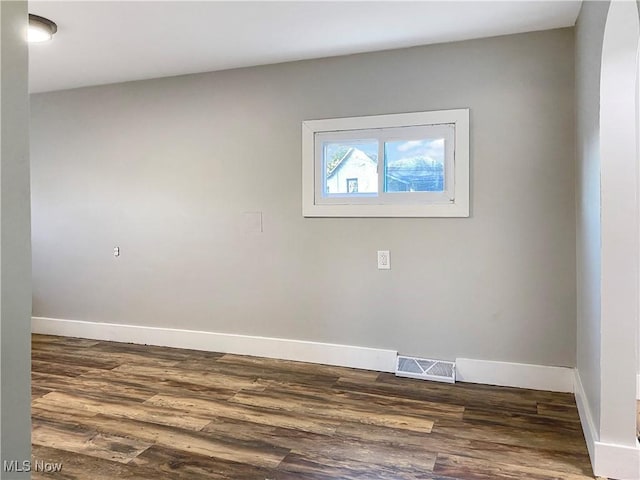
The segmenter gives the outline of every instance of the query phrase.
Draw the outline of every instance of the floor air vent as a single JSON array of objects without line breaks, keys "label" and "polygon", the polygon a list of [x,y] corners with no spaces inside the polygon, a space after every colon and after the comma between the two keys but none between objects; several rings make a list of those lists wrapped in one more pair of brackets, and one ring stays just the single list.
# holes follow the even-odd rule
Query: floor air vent
[{"label": "floor air vent", "polygon": [[424,359],[399,355],[397,358],[396,372],[396,376],[405,377],[451,383],[455,383],[455,363],[447,361]]}]

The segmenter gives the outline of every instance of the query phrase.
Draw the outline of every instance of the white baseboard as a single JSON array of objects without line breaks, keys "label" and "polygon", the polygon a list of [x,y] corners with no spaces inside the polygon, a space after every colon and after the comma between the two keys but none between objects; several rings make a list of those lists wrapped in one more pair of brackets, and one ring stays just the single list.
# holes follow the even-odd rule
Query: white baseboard
[{"label": "white baseboard", "polygon": [[456,381],[476,383],[541,390],[573,393],[573,369],[565,367],[556,367],[515,363],[458,358],[456,362]]},{"label": "white baseboard", "polygon": [[[397,352],[393,350],[285,339],[178,329],[93,322],[39,317],[32,317],[32,331],[35,333],[154,345],[291,360],[395,373]],[[458,359],[456,365],[456,376],[458,381],[573,393],[573,369],[467,359]]]},{"label": "white baseboard", "polygon": [[32,332],[36,333],[161,346],[265,357],[355,368],[394,373],[397,351],[354,346],[285,339],[219,333],[178,329],[91,322],[37,317],[32,317]]},{"label": "white baseboard", "polygon": [[595,459],[592,463],[595,476],[621,480],[636,480],[640,479],[640,448],[621,445],[604,443],[597,441],[594,446],[595,448]]},{"label": "white baseboard", "polygon": [[576,402],[583,432],[591,460],[592,465],[594,465],[595,455],[595,444],[598,438],[598,434],[588,402],[587,398],[579,373],[578,369],[574,369],[574,390]]},{"label": "white baseboard", "polygon": [[581,380],[578,369],[575,369],[575,397],[584,434],[595,476],[623,480],[640,480],[640,446],[631,447],[623,445],[603,443],[598,440],[599,437]]}]

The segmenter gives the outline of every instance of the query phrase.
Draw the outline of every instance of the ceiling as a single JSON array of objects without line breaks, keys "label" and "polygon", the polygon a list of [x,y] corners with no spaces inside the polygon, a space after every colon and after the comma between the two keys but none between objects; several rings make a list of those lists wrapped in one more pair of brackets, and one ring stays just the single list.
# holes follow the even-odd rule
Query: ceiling
[{"label": "ceiling", "polygon": [[70,1],[29,1],[29,12],[49,18],[58,24],[58,31],[52,42],[30,45],[30,91],[37,92],[267,64],[421,45],[564,27],[574,25],[581,4],[579,0],[566,1],[422,1],[342,2],[320,1],[257,2],[233,1],[222,2],[160,1]]}]

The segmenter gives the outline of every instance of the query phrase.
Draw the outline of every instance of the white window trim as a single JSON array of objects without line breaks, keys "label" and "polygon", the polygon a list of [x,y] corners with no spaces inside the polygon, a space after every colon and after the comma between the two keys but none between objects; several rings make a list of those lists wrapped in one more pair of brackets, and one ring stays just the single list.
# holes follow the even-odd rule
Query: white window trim
[{"label": "white window trim", "polygon": [[[469,217],[469,109],[450,110],[342,118],[304,121],[302,125],[302,166],[303,216],[308,217]],[[316,157],[315,140],[316,134],[349,130],[357,130],[434,125],[440,124],[455,124],[454,157],[454,184],[455,198],[451,203],[363,204],[316,204]]]}]

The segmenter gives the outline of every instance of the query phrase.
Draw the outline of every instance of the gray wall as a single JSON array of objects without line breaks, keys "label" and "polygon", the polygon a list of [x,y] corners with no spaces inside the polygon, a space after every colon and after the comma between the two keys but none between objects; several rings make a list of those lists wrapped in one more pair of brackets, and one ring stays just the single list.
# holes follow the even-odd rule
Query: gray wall
[{"label": "gray wall", "polygon": [[[31,280],[29,166],[27,67],[27,47],[24,38],[27,21],[27,2],[0,2],[0,263],[0,465],[4,465],[4,460],[21,462],[30,459],[31,440],[30,415],[30,348]],[[30,474],[1,472],[0,477],[9,479],[30,478]]]},{"label": "gray wall", "polygon": [[[32,145],[34,316],[237,333],[396,349],[404,353],[452,359],[456,356],[566,366],[575,365],[575,244],[573,30],[567,29],[496,38],[34,95],[32,99]],[[471,109],[472,216],[466,219],[304,219],[301,213],[301,122],[306,119],[393,113],[467,107]],[[245,211],[264,212],[264,234],[247,232]],[[376,270],[377,249],[390,249],[392,271]],[[121,258],[111,256],[115,245],[121,246]]]},{"label": "gray wall", "polygon": [[583,2],[575,29],[576,107],[576,155],[577,161],[576,190],[577,212],[577,328],[577,365],[596,427],[600,424],[600,411],[601,297],[600,284],[601,280],[600,163],[599,121],[600,101],[600,74],[603,37],[609,2]]}]

